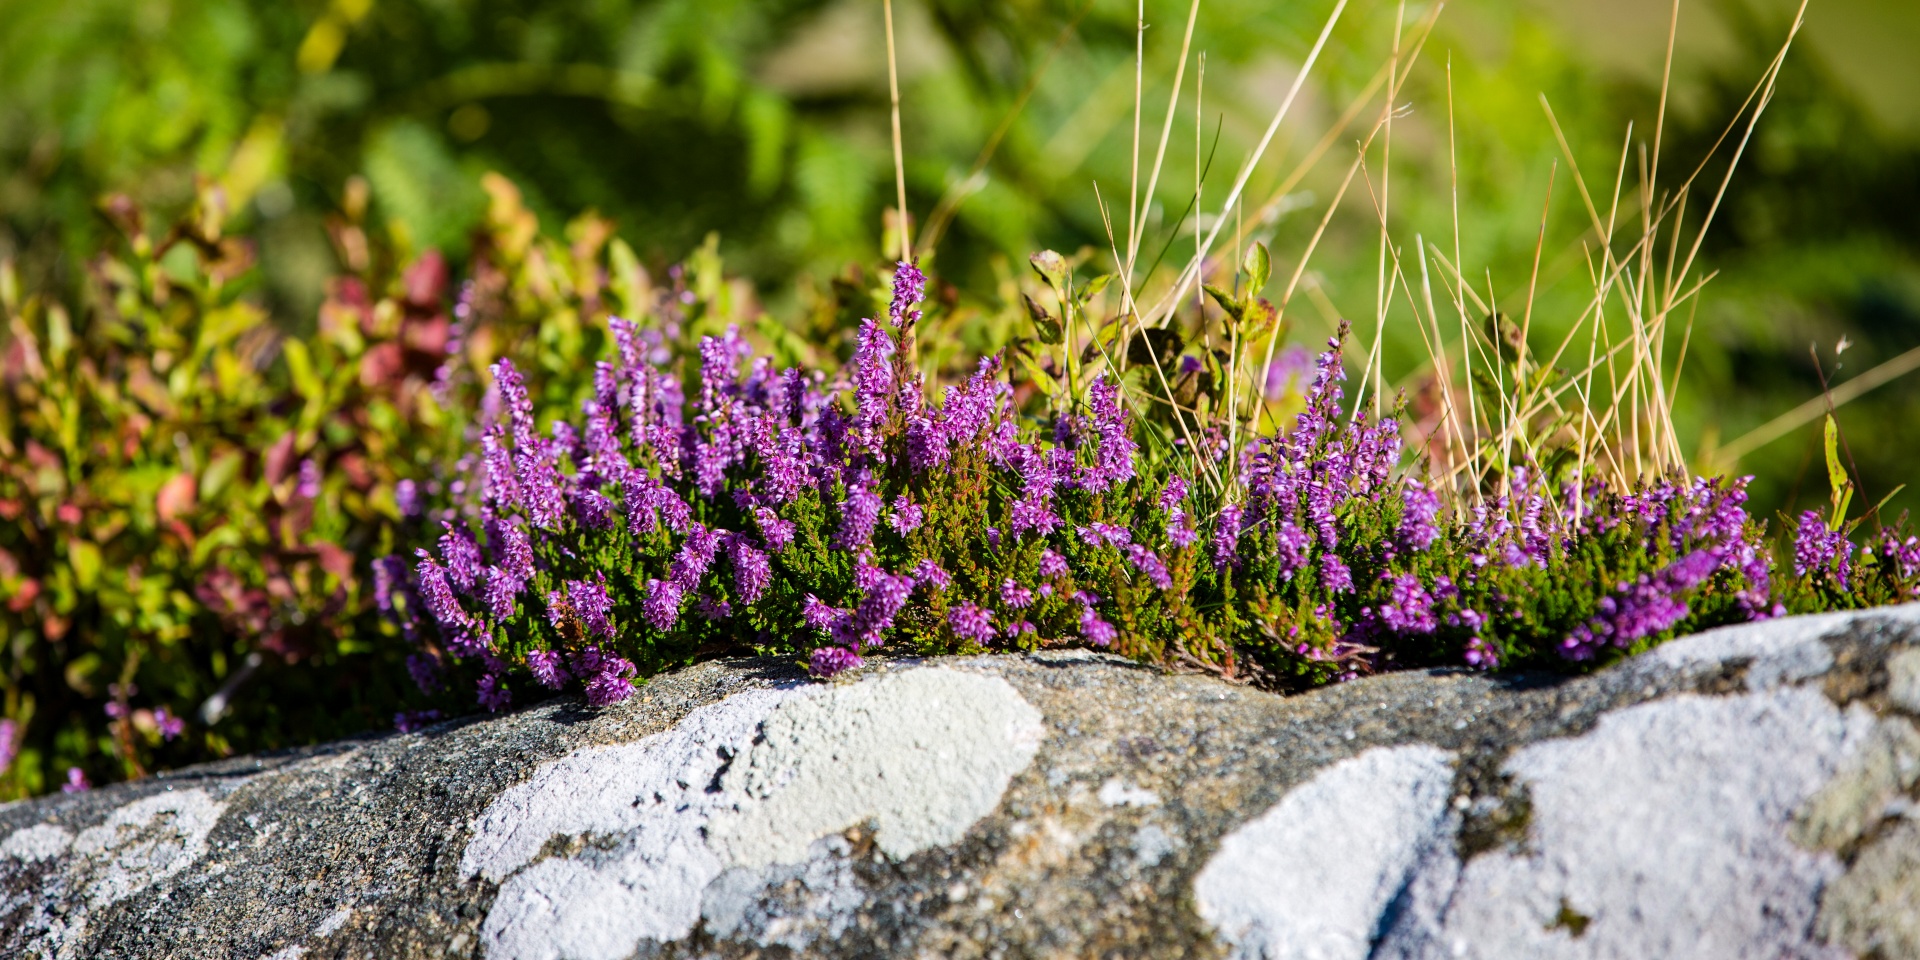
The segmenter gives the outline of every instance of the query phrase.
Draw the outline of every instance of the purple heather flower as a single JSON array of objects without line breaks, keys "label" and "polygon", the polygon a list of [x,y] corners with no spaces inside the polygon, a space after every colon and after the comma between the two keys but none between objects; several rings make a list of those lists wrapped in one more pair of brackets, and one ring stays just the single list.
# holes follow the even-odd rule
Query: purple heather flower
[{"label": "purple heather flower", "polygon": [[1378,608],[1380,622],[1390,631],[1419,634],[1432,633],[1438,626],[1432,610],[1433,598],[1415,574],[1405,573],[1386,578],[1390,584],[1390,600]]},{"label": "purple heather flower", "polygon": [[744,537],[735,537],[729,545],[729,558],[733,570],[735,595],[743,605],[753,605],[764,594],[771,581],[771,565],[766,553],[756,548]]},{"label": "purple heather flower", "polygon": [[892,505],[892,512],[888,519],[889,525],[897,532],[903,535],[910,533],[922,525],[924,518],[924,511],[920,506],[913,503],[904,495],[895,498]]},{"label": "purple heather flower", "polygon": [[634,665],[621,657],[607,657],[604,669],[589,678],[585,684],[586,699],[590,706],[605,707],[626,700],[635,692],[632,678],[636,672]]},{"label": "purple heather flower", "polygon": [[1229,503],[1222,507],[1216,525],[1212,544],[1214,565],[1217,570],[1223,570],[1229,566],[1239,567],[1238,548],[1244,506],[1238,503]]},{"label": "purple heather flower", "polygon": [[997,634],[991,622],[991,612],[973,603],[960,603],[949,611],[948,624],[955,638],[964,642],[982,646],[990,642]]},{"label": "purple heather flower", "polygon": [[806,597],[803,607],[803,620],[810,627],[817,630],[826,630],[831,628],[847,615],[845,610],[826,604],[810,592]]},{"label": "purple heather flower", "polygon": [[395,608],[393,603],[394,591],[397,586],[404,588],[406,569],[404,558],[397,554],[390,554],[374,560],[372,566],[374,578],[374,598],[376,609],[385,614],[392,614]]},{"label": "purple heather flower", "polygon": [[486,570],[484,592],[484,600],[489,612],[498,620],[503,621],[513,616],[516,610],[517,598],[524,586],[522,582],[495,566],[489,566]]},{"label": "purple heather flower", "polygon": [[1403,492],[1403,508],[1398,531],[1399,542],[1407,549],[1416,551],[1428,549],[1438,537],[1439,531],[1434,522],[1441,505],[1439,494],[1421,485],[1414,484],[1407,487]]},{"label": "purple heather flower", "polygon": [[848,550],[858,550],[869,545],[883,505],[881,497],[874,491],[872,481],[864,478],[848,487],[846,498],[840,505],[840,525],[834,539],[834,546]]},{"label": "purple heather flower", "polygon": [[160,706],[154,712],[154,720],[159,733],[165,741],[170,741],[182,735],[185,729],[184,721],[171,713],[168,707]]},{"label": "purple heather flower", "polygon": [[1163,511],[1172,512],[1177,510],[1188,494],[1188,482],[1182,477],[1175,474],[1169,477],[1158,498],[1158,506]]},{"label": "purple heather flower", "polygon": [[1321,586],[1330,593],[1350,592],[1353,588],[1352,576],[1348,566],[1336,555],[1328,554],[1323,557],[1321,564]]},{"label": "purple heather flower", "polygon": [[411,653],[405,660],[406,669],[420,691],[424,694],[432,695],[443,687],[439,662],[430,655],[423,653]]},{"label": "purple heather flower", "polygon": [[670,578],[682,594],[696,590],[727,535],[724,531],[711,530],[695,523],[670,567]]},{"label": "purple heather flower", "polygon": [[1193,545],[1198,540],[1198,533],[1193,524],[1192,519],[1183,509],[1176,507],[1169,511],[1167,527],[1167,536],[1170,543],[1177,549],[1185,549]]},{"label": "purple heather flower", "polygon": [[310,458],[302,460],[299,466],[296,494],[302,498],[310,500],[315,499],[321,494],[321,475],[317,464]]},{"label": "purple heather flower", "polygon": [[1483,637],[1476,636],[1469,639],[1463,655],[1464,661],[1470,666],[1484,670],[1497,669],[1500,660],[1497,648]]},{"label": "purple heather flower", "polygon": [[1098,616],[1091,605],[1083,607],[1079,623],[1082,636],[1088,643],[1100,647],[1109,646],[1117,637],[1117,631],[1112,625]]},{"label": "purple heather flower", "polygon": [[534,573],[534,562],[532,546],[527,533],[514,523],[496,522],[488,527],[489,544],[493,551],[496,563],[508,577],[521,582],[532,580]]},{"label": "purple heather flower", "polygon": [[1039,572],[1041,576],[1050,579],[1057,579],[1066,577],[1069,573],[1068,564],[1064,556],[1050,549],[1043,550],[1039,566]]},{"label": "purple heather flower", "polygon": [[66,781],[62,786],[62,792],[70,794],[86,792],[90,790],[92,785],[83,771],[78,766],[70,766],[67,772]]},{"label": "purple heather flower", "polygon": [[889,311],[890,321],[895,329],[909,329],[920,319],[920,312],[911,308],[924,300],[925,276],[913,262],[901,261],[897,263],[892,285],[892,295]]},{"label": "purple heather flower", "polygon": [[422,515],[422,505],[416,482],[410,479],[402,479],[395,485],[395,497],[396,505],[403,518],[412,519]]},{"label": "purple heather flower", "polygon": [[1312,543],[1311,537],[1290,518],[1280,523],[1276,531],[1276,545],[1279,563],[1280,580],[1289,581],[1297,571],[1305,565]]},{"label": "purple heather flower", "polygon": [[613,516],[614,506],[613,501],[598,490],[587,489],[574,491],[570,497],[573,515],[583,528],[595,530],[611,530],[614,524]]},{"label": "purple heather flower", "polygon": [[471,593],[481,573],[482,559],[479,547],[467,530],[443,522],[445,531],[439,540],[441,554],[444,559],[448,582],[460,593]]},{"label": "purple heather flower", "polygon": [[9,769],[17,754],[17,736],[19,729],[15,721],[11,719],[0,719],[0,775]]},{"label": "purple heather flower", "polygon": [[1061,525],[1061,520],[1053,511],[1044,496],[1038,497],[1031,496],[1014,501],[1009,509],[1008,524],[1014,536],[1019,538],[1029,531],[1045,537]]},{"label": "purple heather flower", "polygon": [[781,518],[771,509],[766,507],[759,507],[754,510],[754,518],[770,553],[779,554],[792,542],[796,529],[795,523]]},{"label": "purple heather flower", "polygon": [[642,604],[643,617],[648,624],[661,631],[671,631],[678,621],[683,588],[673,580],[650,579],[645,599]]},{"label": "purple heather flower", "polygon": [[1720,565],[1722,559],[1714,550],[1698,550],[1649,575],[1642,575],[1636,582],[1619,584],[1616,594],[1600,598],[1595,616],[1574,630],[1560,645],[1561,656],[1578,661],[1591,659],[1601,646],[1609,644],[1624,650],[1639,640],[1672,628],[1688,615],[1690,607],[1680,596],[1707,580]]},{"label": "purple heather flower", "polygon": [[507,688],[503,679],[490,673],[482,676],[477,684],[477,697],[480,705],[490,712],[498,712],[508,706],[511,700],[511,692]]},{"label": "purple heather flower", "polygon": [[821,679],[830,678],[846,670],[862,666],[865,662],[857,653],[844,647],[826,646],[814,650],[809,659],[809,668],[812,675]]},{"label": "purple heather flower", "polygon": [[1803,577],[1823,572],[1837,589],[1844,592],[1849,589],[1851,552],[1852,546],[1843,530],[1829,530],[1816,511],[1806,511],[1801,516],[1795,539],[1795,556],[1794,567],[1796,575]]},{"label": "purple heather flower", "polygon": [[1080,482],[1087,489],[1098,492],[1112,485],[1132,478],[1135,472],[1133,459],[1137,444],[1131,439],[1131,420],[1119,401],[1119,386],[1102,374],[1088,388],[1088,403],[1093,433],[1099,439],[1094,454],[1094,463],[1083,472]]},{"label": "purple heather flower", "polygon": [[732,617],[732,606],[731,602],[703,595],[696,601],[695,610],[702,618],[711,622],[723,621]]},{"label": "purple heather flower", "polygon": [[1160,590],[1172,590],[1173,583],[1165,564],[1150,548],[1134,543],[1127,548],[1128,557],[1134,568],[1144,574]]},{"label": "purple heather flower", "polygon": [[527,664],[531,673],[538,682],[549,689],[558,690],[564,687],[568,679],[562,654],[558,651],[544,650],[536,650],[527,654]]},{"label": "purple heather flower", "polygon": [[891,337],[876,321],[863,319],[857,338],[857,345],[852,361],[856,409],[854,427],[864,443],[872,450],[877,450],[879,443],[878,431],[886,419],[893,390],[893,377],[890,359],[896,348]]},{"label": "purple heather flower", "polygon": [[1278,400],[1292,390],[1296,390],[1314,368],[1313,354],[1304,347],[1294,344],[1287,347],[1276,355],[1268,366],[1263,386],[1263,397],[1268,400]]},{"label": "purple heather flower", "polygon": [[510,359],[501,359],[489,367],[494,379],[494,386],[507,413],[515,449],[528,450],[534,446],[536,439],[533,407],[523,379]]},{"label": "purple heather flower", "polygon": [[395,726],[400,733],[411,733],[422,729],[441,719],[441,711],[434,709],[398,711],[394,717]]},{"label": "purple heather flower", "polygon": [[445,631],[457,634],[471,629],[472,621],[454,596],[446,568],[423,549],[418,549],[417,554],[416,575],[423,600],[429,612]]},{"label": "purple heather flower", "polygon": [[912,572],[913,578],[917,584],[941,590],[947,589],[951,584],[951,577],[938,563],[930,559],[923,559],[914,568]]},{"label": "purple heather flower", "polygon": [[882,645],[884,632],[892,627],[896,615],[904,607],[914,585],[914,579],[904,576],[895,576],[882,572],[852,613],[833,626],[834,639],[840,644],[856,651]]},{"label": "purple heather flower", "polygon": [[613,605],[602,576],[597,575],[594,581],[570,581],[566,582],[567,600],[589,634],[612,639],[614,632],[609,617]]},{"label": "purple heather flower", "polygon": [[1003,604],[1010,609],[1017,610],[1023,610],[1032,605],[1034,601],[1034,594],[1032,590],[1020,584],[1012,578],[1006,578],[1001,586],[1000,595]]}]

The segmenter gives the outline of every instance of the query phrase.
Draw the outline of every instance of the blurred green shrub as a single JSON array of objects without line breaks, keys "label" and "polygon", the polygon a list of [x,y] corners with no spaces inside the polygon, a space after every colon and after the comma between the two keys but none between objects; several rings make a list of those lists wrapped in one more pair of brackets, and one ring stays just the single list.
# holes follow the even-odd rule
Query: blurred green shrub
[{"label": "blurred green shrub", "polygon": [[572,410],[592,377],[574,358],[599,352],[605,314],[669,297],[730,323],[752,308],[750,293],[721,279],[715,255],[658,290],[607,221],[588,214],[567,225],[564,239],[545,237],[509,182],[490,176],[487,214],[458,296],[438,252],[399,262],[363,230],[364,188],[350,189],[347,210],[328,224],[344,270],[330,281],[315,336],[289,339],[261,307],[253,242],[226,233],[223,190],[204,184],[189,218],[159,231],[123,196],[101,207],[118,236],[110,250],[88,260],[82,297],[72,303],[22,286],[11,262],[0,268],[0,586],[0,681],[17,757],[0,781],[0,798],[42,792],[76,766],[96,782],[226,754],[325,739],[385,724],[402,701],[401,645],[379,642],[392,628],[371,614],[370,560],[419,535],[442,491],[435,465],[449,462],[468,428],[461,414],[485,392],[479,371],[503,355],[543,373],[542,411]]}]

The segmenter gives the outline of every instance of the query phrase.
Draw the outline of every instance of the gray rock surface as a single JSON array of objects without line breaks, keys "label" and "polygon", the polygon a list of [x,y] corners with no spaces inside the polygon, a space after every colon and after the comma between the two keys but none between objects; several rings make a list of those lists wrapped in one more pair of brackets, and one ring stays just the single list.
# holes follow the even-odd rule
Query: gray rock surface
[{"label": "gray rock surface", "polygon": [[1425,958],[1482,957],[1918,957],[1920,940],[1920,604],[1853,615],[1798,618],[1687,637],[1589,678],[1489,677],[1462,671],[1397,674],[1286,698],[1079,651],[941,660],[888,659],[824,685],[770,660],[709,663],[649,682],[630,702],[599,711],[562,699],[504,716],[195,768],[138,783],[0,807],[0,957],[188,958],[485,957],[495,960],[717,956]]}]

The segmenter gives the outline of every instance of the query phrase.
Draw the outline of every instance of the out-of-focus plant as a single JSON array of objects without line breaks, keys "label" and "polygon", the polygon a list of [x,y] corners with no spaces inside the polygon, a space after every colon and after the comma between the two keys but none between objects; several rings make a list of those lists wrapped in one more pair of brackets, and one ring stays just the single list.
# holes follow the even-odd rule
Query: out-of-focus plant
[{"label": "out-of-focus plant", "polygon": [[447,261],[432,251],[400,263],[362,228],[365,188],[349,188],[347,208],[328,225],[344,269],[333,280],[310,333],[292,335],[260,306],[253,243],[225,233],[224,191],[205,184],[190,218],[160,230],[123,196],[101,208],[119,241],[89,263],[81,302],[22,288],[10,264],[0,271],[0,385],[0,672],[9,763],[0,796],[43,791],[75,767],[95,783],[230,752],[308,742],[385,724],[400,703],[396,644],[381,639],[392,627],[370,613],[380,587],[368,563],[426,526],[435,503],[452,496],[439,473],[459,448],[488,364],[503,356],[543,373],[542,411],[572,410],[592,379],[573,359],[598,350],[606,313],[668,300],[696,325],[746,320],[754,307],[747,290],[722,278],[712,249],[658,288],[605,220],[588,214],[567,225],[564,238],[546,237],[510,182],[491,176],[488,214],[457,297]]}]

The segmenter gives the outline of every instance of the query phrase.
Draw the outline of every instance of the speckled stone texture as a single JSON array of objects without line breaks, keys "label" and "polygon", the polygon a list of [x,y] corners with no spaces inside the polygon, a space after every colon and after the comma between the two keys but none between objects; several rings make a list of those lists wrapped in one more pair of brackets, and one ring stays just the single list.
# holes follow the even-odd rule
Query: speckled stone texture
[{"label": "speckled stone texture", "polygon": [[1463,671],[1397,674],[1287,698],[1080,651],[938,660],[889,659],[821,685],[774,661],[712,662],[649,682],[630,702],[598,711],[566,698],[505,715],[185,770],[149,781],[0,807],[0,957],[261,958],[996,957],[1915,957],[1920,945],[1920,604],[1865,613],[1791,619],[1688,637],[1588,678],[1487,677]]}]

